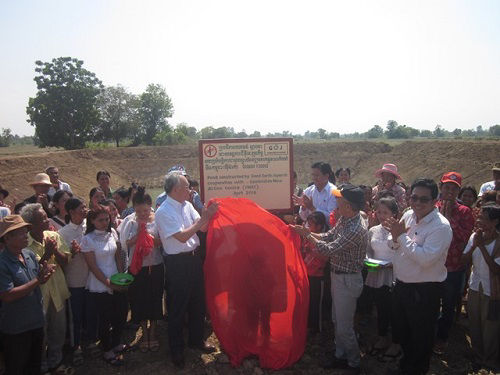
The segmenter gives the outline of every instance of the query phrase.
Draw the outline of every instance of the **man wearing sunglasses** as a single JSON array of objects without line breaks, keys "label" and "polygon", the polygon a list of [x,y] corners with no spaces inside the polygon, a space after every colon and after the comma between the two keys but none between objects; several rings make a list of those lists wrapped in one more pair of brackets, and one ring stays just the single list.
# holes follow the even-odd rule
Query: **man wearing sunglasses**
[{"label": "man wearing sunglasses", "polygon": [[438,196],[438,187],[434,180],[421,178],[416,180],[411,187],[410,205],[411,209],[405,213],[400,221],[393,218],[389,219],[383,224],[392,234],[391,244],[396,253],[393,259],[393,268],[396,281],[393,294],[394,298],[393,312],[394,316],[393,334],[399,339],[404,353],[396,373],[407,374],[423,374],[427,373],[434,342],[436,322],[439,314],[442,283],[447,278],[447,269],[445,265],[447,254],[452,238],[452,231],[449,221],[441,214],[435,206]]}]

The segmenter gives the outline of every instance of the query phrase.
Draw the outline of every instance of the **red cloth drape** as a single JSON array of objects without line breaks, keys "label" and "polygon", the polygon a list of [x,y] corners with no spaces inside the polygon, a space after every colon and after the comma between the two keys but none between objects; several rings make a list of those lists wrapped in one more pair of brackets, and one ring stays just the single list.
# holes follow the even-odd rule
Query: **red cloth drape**
[{"label": "red cloth drape", "polygon": [[131,263],[129,268],[131,273],[134,275],[138,274],[142,267],[143,262],[143,258],[151,253],[154,245],[153,237],[147,232],[146,225],[145,223],[140,223],[138,231],[137,239],[134,252]]},{"label": "red cloth drape", "polygon": [[253,354],[259,357],[261,367],[275,369],[289,367],[301,357],[305,349],[309,298],[309,287],[306,268],[300,254],[300,237],[278,218],[263,209],[249,199],[236,198],[217,199],[219,209],[209,226],[207,238],[207,252],[204,267],[207,306],[215,333],[233,365],[238,366],[245,357]]}]

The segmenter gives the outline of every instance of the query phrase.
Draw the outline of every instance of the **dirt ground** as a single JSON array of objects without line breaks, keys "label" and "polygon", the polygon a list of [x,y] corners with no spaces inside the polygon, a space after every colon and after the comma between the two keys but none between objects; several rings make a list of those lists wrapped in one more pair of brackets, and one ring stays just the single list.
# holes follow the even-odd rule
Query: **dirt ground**
[{"label": "dirt ground", "polygon": [[[479,188],[480,184],[491,179],[491,164],[499,160],[500,150],[500,141],[410,141],[392,145],[382,142],[346,142],[300,143],[294,145],[294,167],[298,174],[299,185],[306,186],[310,178],[310,167],[313,162],[320,161],[330,162],[334,170],[340,167],[349,167],[353,170],[352,179],[353,183],[374,185],[376,180],[373,173],[385,163],[389,162],[396,163],[405,182],[409,183],[417,177],[424,176],[438,179],[444,172],[453,170],[462,173],[465,184],[472,184]],[[161,186],[164,174],[171,166],[179,163],[185,165],[189,174],[195,178],[199,178],[198,151],[197,145],[179,145],[160,147],[113,148],[98,150],[85,150],[40,152],[24,155],[17,154],[0,156],[0,184],[11,192],[11,198],[23,199],[33,194],[27,184],[34,175],[42,171],[49,165],[58,165],[62,181],[68,182],[79,196],[87,197],[90,189],[96,185],[95,177],[98,170],[106,168],[112,175],[111,186],[115,188],[136,181],[150,188]]]},{"label": "dirt ground", "polygon": [[[87,359],[82,367],[77,368],[76,374],[124,374],[137,375],[142,374],[185,375],[230,375],[234,374],[243,375],[261,375],[265,374],[280,375],[301,375],[342,374],[342,371],[325,370],[320,367],[320,362],[333,350],[333,324],[326,323],[325,331],[313,339],[309,340],[303,358],[290,368],[274,371],[259,368],[258,358],[246,359],[238,369],[231,366],[226,355],[220,350],[212,355],[207,355],[190,349],[186,350],[186,367],[181,371],[177,370],[171,363],[167,346],[167,323],[163,320],[159,326],[159,333],[162,346],[158,352],[143,353],[138,350],[132,350],[125,355],[125,364],[121,367],[113,367],[107,364],[101,359]],[[470,358],[470,342],[467,332],[467,319],[464,314],[452,330],[449,345],[446,355],[433,357],[429,374],[443,375],[448,374],[458,375],[469,374],[494,374],[483,369],[475,373],[472,370]],[[380,362],[377,358],[366,354],[375,340],[376,317],[372,313],[372,317],[362,319],[357,327],[362,353],[361,369],[363,374],[383,375],[395,363],[388,364]],[[130,328],[125,331],[128,342],[135,343],[140,334],[140,329],[136,331]],[[216,337],[207,324],[206,331],[208,341],[220,348]]]}]

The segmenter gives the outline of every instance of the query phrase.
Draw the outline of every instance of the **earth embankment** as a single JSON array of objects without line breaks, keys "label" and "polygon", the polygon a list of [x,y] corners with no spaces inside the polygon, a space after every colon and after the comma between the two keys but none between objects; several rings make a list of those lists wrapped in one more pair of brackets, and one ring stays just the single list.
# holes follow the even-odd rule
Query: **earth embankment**
[{"label": "earth embankment", "polygon": [[[382,164],[390,162],[397,164],[404,182],[409,183],[416,177],[423,176],[438,179],[445,171],[456,171],[462,173],[465,184],[471,184],[479,188],[481,183],[491,179],[491,163],[500,160],[500,142],[494,141],[454,141],[409,141],[394,145],[382,142],[349,142],[295,143],[294,148],[294,167],[298,174],[300,185],[306,186],[309,180],[309,170],[312,163],[318,161],[330,162],[334,170],[340,167],[350,167],[353,172],[352,179],[353,183],[373,185],[377,182],[373,174]],[[77,195],[86,197],[90,189],[96,185],[95,177],[98,170],[105,169],[111,173],[113,188],[136,181],[149,187],[160,187],[166,170],[175,164],[183,164],[191,176],[199,179],[198,145],[177,145],[160,147],[113,148],[96,150],[57,151],[16,156],[8,156],[0,158],[0,183],[9,190],[14,198],[21,199],[33,194],[28,184],[36,173],[43,171],[48,165],[55,165],[59,167],[61,179],[70,183]]]}]

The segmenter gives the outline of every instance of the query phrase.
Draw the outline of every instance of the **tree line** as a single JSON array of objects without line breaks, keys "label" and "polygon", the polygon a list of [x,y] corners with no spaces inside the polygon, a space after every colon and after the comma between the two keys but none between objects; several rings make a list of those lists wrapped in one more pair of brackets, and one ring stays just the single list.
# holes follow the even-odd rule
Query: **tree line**
[{"label": "tree line", "polygon": [[238,132],[232,127],[226,126],[218,127],[208,126],[199,130],[185,123],[181,123],[173,126],[168,123],[174,112],[173,104],[164,87],[159,84],[150,83],[142,94],[134,94],[121,85],[111,86],[104,86],[94,73],[84,68],[82,60],[70,57],[53,58],[50,62],[35,61],[37,94],[29,99],[27,109],[28,121],[35,129],[35,135],[31,137],[21,137],[13,135],[10,129],[3,129],[0,133],[0,147],[31,142],[41,147],[61,147],[67,149],[83,148],[93,143],[112,142],[117,146],[158,145],[168,145],[192,142],[198,139],[260,137],[292,137],[297,140],[370,139],[405,139],[417,137],[435,138],[452,137],[500,137],[500,125],[495,125],[485,130],[480,125],[474,130],[466,130],[456,129],[450,132],[437,124],[434,131],[417,129],[389,120],[385,128],[376,124],[365,133],[342,134],[321,128],[316,131],[306,131],[302,134],[293,134],[289,131],[261,134],[258,130],[248,134],[245,130]]}]

